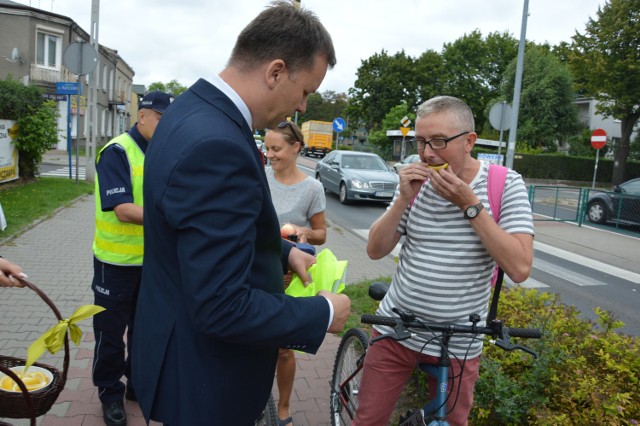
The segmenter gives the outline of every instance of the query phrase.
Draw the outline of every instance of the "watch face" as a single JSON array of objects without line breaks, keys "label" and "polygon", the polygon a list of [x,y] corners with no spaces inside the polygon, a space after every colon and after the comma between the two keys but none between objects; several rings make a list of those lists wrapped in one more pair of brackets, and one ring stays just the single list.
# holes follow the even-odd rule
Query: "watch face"
[{"label": "watch face", "polygon": [[478,204],[480,205],[474,205],[467,207],[464,214],[465,218],[470,219],[475,218],[479,213],[481,209],[482,205],[483,204]]}]

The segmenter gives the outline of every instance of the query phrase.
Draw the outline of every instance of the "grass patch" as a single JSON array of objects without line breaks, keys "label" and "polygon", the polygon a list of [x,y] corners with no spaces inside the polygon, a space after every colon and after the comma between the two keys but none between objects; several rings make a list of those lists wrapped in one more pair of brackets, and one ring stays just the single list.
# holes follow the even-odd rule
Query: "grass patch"
[{"label": "grass patch", "polygon": [[379,302],[372,299],[368,296],[368,291],[370,284],[376,281],[391,282],[391,277],[381,277],[371,280],[367,280],[352,284],[347,285],[343,293],[347,295],[351,301],[351,313],[343,332],[339,334],[342,335],[350,328],[361,328],[370,334],[371,330],[371,326],[368,324],[361,324],[360,319],[361,315],[366,313],[371,314],[375,313],[378,306]]},{"label": "grass patch", "polygon": [[7,223],[7,227],[4,231],[0,231],[0,239],[16,236],[28,228],[35,220],[47,218],[60,207],[66,206],[72,201],[80,196],[93,193],[94,185],[89,182],[57,178],[41,177],[36,180],[25,182],[19,181],[0,185],[0,201]]}]

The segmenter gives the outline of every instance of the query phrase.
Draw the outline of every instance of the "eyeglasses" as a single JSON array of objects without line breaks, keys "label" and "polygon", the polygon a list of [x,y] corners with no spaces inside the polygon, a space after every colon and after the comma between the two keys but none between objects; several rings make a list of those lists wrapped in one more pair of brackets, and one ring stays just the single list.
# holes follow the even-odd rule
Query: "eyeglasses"
[{"label": "eyeglasses", "polygon": [[410,140],[411,145],[417,149],[417,151],[424,151],[428,144],[432,150],[440,150],[446,148],[448,143],[453,140],[457,138],[471,132],[465,131],[456,135],[445,139],[441,138],[435,138],[428,141],[423,139],[414,138]]},{"label": "eyeglasses", "polygon": [[297,133],[294,127],[293,128],[292,122],[288,121],[283,121],[278,124],[278,128],[281,129],[288,127],[295,141],[302,141],[303,139],[302,135]]}]

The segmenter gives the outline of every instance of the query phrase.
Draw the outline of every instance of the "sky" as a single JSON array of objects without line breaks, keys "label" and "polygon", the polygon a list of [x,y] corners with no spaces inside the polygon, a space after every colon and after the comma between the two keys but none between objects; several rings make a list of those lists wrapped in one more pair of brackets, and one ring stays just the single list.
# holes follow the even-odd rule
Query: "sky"
[{"label": "sky", "polygon": [[[271,2],[267,0],[156,0],[151,2],[136,0],[104,0],[100,3],[98,40],[101,45],[117,50],[122,59],[135,70],[134,84],[148,85],[158,81],[166,83],[174,79],[184,86],[190,86],[199,78],[207,79],[224,68],[239,32]],[[523,17],[524,0],[404,0],[400,1],[376,0],[302,0],[303,7],[310,9],[318,16],[332,36],[337,56],[337,66],[328,72],[318,91],[347,92],[356,80],[356,72],[362,61],[383,50],[392,55],[404,49],[407,55],[417,57],[427,50],[442,51],[443,46],[477,29],[485,36],[492,32],[507,33],[520,40]],[[589,18],[596,18],[598,7],[605,5],[605,0],[529,0],[526,27],[526,40],[555,45],[562,41],[570,42],[576,30],[583,33]],[[20,3],[69,17],[90,33],[91,0],[13,0]]]}]

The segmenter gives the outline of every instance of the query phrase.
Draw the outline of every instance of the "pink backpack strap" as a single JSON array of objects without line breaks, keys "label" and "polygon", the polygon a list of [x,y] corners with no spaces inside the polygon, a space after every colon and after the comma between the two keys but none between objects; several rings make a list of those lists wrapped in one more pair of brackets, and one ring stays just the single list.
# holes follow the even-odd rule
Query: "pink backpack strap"
[{"label": "pink backpack strap", "polygon": [[[490,164],[489,167],[487,181],[487,187],[489,202],[492,214],[496,223],[498,223],[500,217],[502,196],[504,191],[508,169],[502,166],[494,164]],[[499,273],[500,269],[498,265],[496,265],[493,272],[492,281],[492,287],[495,287],[499,279]],[[493,318],[495,318],[495,314],[492,310]],[[493,305],[497,304],[495,299]]]},{"label": "pink backpack strap", "polygon": [[489,204],[496,223],[500,222],[499,221],[501,209],[501,202],[508,170],[506,167],[494,164],[490,164],[489,167],[487,180]]}]

